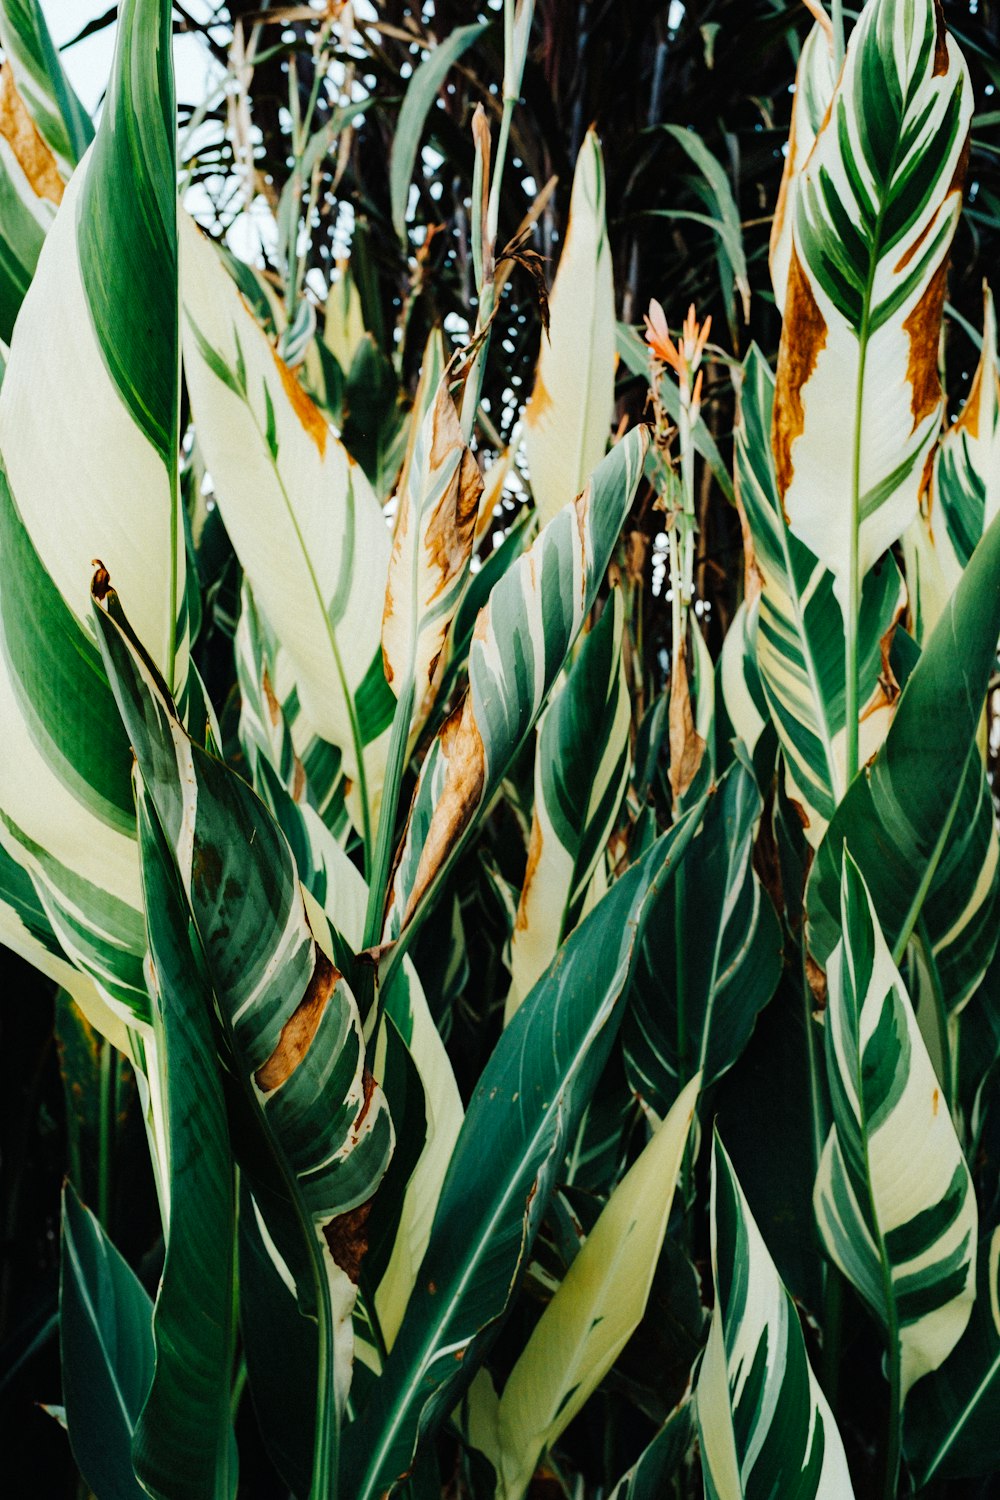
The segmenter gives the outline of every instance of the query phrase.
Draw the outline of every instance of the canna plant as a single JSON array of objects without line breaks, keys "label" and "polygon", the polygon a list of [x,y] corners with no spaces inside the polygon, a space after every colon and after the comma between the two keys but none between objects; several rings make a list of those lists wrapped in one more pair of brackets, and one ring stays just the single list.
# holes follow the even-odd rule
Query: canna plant
[{"label": "canna plant", "polygon": [[[0,937],[57,986],[70,1098],[129,1069],[155,1190],[155,1271],[116,1248],[113,1130],[102,1129],[96,1193],[77,1169],[63,1190],[58,1331],[62,1420],[86,1491],[103,1497],[384,1496],[847,1497],[966,1494],[1000,1474],[1000,1199],[996,1147],[1000,850],[988,764],[1000,607],[997,323],[987,288],[980,364],[958,419],[948,426],[939,352],[974,102],[967,65],[937,0],[867,0],[853,24],[811,0],[769,253],[779,352],[726,356],[705,319],[652,297],[644,337],[618,323],[604,151],[595,128],[582,134],[552,293],[533,242],[554,190],[544,185],[512,239],[499,233],[538,18],[526,0],[427,41],[407,80],[392,142],[389,228],[411,261],[396,332],[384,325],[363,226],[322,289],[306,273],[324,161],[343,178],[373,95],[357,101],[353,57],[373,27],[348,4],[265,10],[233,38],[229,125],[240,190],[255,193],[249,81],[270,27],[303,26],[307,52],[287,55],[292,172],[274,210],[271,268],[213,239],[180,175],[168,0],[122,0],[109,89],[96,125],[74,95],[36,0],[0,0],[0,333],[6,340],[0,389]],[[405,360],[431,232],[412,223],[411,184],[453,68],[502,56],[494,116],[472,116],[469,191],[474,316],[430,330],[416,371]],[[505,443],[484,393],[485,372],[505,359],[504,295],[514,277],[532,287],[545,325],[531,397]],[[741,594],[717,662],[706,641],[700,497],[716,486],[742,534]],[[695,135],[679,144],[704,181],[733,344],[753,304],[738,212],[725,169]],[[665,646],[649,637],[643,518],[656,517],[671,624]],[[727,367],[738,398],[731,467],[717,412]],[[630,422],[621,371],[643,375],[652,422]]]}]

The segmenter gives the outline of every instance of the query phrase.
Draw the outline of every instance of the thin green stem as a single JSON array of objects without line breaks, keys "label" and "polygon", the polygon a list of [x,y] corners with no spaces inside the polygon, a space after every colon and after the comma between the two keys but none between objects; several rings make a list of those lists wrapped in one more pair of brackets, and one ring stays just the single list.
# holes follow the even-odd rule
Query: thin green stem
[{"label": "thin green stem", "polygon": [[393,849],[393,838],[403,775],[405,768],[415,690],[412,674],[405,684],[397,702],[392,724],[385,780],[382,793],[376,841],[370,876],[363,944],[365,950],[378,942],[381,932],[387,880]]},{"label": "thin green stem", "polygon": [[245,1356],[241,1354],[239,1358],[231,1389],[230,1411],[231,1415],[231,1420],[235,1423],[247,1382],[247,1366]]},{"label": "thin green stem", "polygon": [[827,1264],[824,1271],[822,1317],[823,1337],[820,1374],[821,1386],[836,1417],[839,1401],[839,1382],[841,1361],[843,1306],[843,1277],[833,1264]]},{"label": "thin green stem", "polygon": [[956,1077],[953,1064],[949,1020],[940,974],[924,917],[922,913],[917,919],[916,930],[931,987],[941,1058],[940,1082],[949,1114],[952,1110],[955,1096]]},{"label": "thin green stem", "polygon": [[101,1043],[99,1071],[99,1149],[98,1172],[98,1219],[107,1233],[111,1234],[111,1213],[116,1111],[115,1092],[113,1086],[113,1076],[117,1069],[117,1056],[111,1043],[105,1039]]},{"label": "thin green stem", "polygon": [[[900,1428],[901,1404],[901,1354],[899,1338],[898,1319],[891,1294],[887,1298],[889,1315],[887,1363],[889,1383],[889,1410],[882,1495],[884,1500],[896,1500],[901,1454]],[[889,1275],[883,1248],[883,1276]]]}]

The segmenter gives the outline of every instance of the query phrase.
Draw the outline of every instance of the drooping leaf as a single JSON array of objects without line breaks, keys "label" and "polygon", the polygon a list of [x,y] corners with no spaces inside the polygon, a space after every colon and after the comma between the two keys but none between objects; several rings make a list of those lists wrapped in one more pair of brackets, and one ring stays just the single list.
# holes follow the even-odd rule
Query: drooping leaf
[{"label": "drooping leaf", "polygon": [[942,1364],[963,1335],[975,1296],[977,1210],[971,1179],[950,1115],[914,1017],[912,1006],[879,925],[872,899],[848,847],[844,852],[841,894],[841,938],[829,960],[826,1032],[826,1066],[834,1121],[823,1150],[814,1195],[817,1222],[827,1252],[850,1281],[887,1335],[890,1362],[899,1358],[901,1400],[917,1380]]},{"label": "drooping leaf", "polygon": [[366,1409],[346,1436],[345,1486],[357,1500],[368,1500],[392,1490],[410,1466],[421,1435],[429,1435],[451,1410],[470,1381],[509,1305],[519,1270],[530,1250],[576,1122],[605,1063],[620,1020],[620,1000],[628,981],[645,915],[683,855],[702,810],[697,806],[628,871],[574,933],[504,1032],[481,1077],[453,1153],[416,1288],[388,1362]]},{"label": "drooping leaf", "polygon": [[724,1148],[715,1135],[712,1166],[712,1264],[716,1298],[709,1338],[697,1382],[696,1403],[706,1494],[712,1500],[755,1500],[778,1495],[794,1500],[852,1500],[853,1490],[842,1442],[832,1413],[809,1364],[796,1309],[776,1270]]},{"label": "drooping leaf", "polygon": [[696,1076],[687,1084],[633,1166],[617,1186],[538,1323],[505,1384],[498,1411],[500,1493],[512,1500],[521,1500],[542,1452],[554,1444],[605,1376],[643,1316],[663,1240],[701,1080]]},{"label": "drooping leaf", "polygon": [[626,1069],[632,1091],[662,1117],[688,1080],[699,1072],[706,1088],[732,1065],[748,1041],[759,1010],[772,998],[781,972],[781,932],[770,900],[752,866],[753,846],[763,803],[750,767],[739,757],[725,774],[709,801],[693,857],[666,895],[644,937],[623,1035]]},{"label": "drooping leaf", "polygon": [[393,226],[401,240],[406,240],[407,208],[416,160],[427,117],[451,67],[485,30],[487,22],[456,28],[434,48],[411,76],[396,126],[389,171],[390,200]]},{"label": "drooping leaf", "polygon": [[773,439],[778,490],[792,531],[834,575],[836,596],[846,611],[852,589],[913,519],[944,406],[936,364],[948,251],[961,208],[962,161],[972,110],[971,84],[962,54],[945,30],[939,0],[872,0],[851,35],[846,61],[827,116],[798,178],[774,411]]},{"label": "drooping leaf", "polygon": [[[753,345],[744,364],[736,438],[737,487],[753,546],[752,568],[759,574],[761,585],[757,639],[757,661],[765,693],[784,754],[788,795],[800,806],[808,840],[815,848],[846,789],[845,645],[842,614],[834,595],[834,576],[790,530],[780,501],[770,441],[775,379],[759,350]],[[868,760],[882,742],[891,722],[895,699],[894,685],[887,673],[886,655],[896,621],[906,604],[906,591],[894,561],[888,557],[864,580],[858,624],[858,683],[860,760]]]},{"label": "drooping leaf", "polygon": [[542,525],[549,521],[583,489],[606,452],[613,412],[616,338],[612,260],[605,219],[605,179],[601,146],[592,128],[585,137],[576,163],[567,232],[551,295],[549,328],[542,342],[533,393],[524,414],[524,436],[532,491]]},{"label": "drooping leaf", "polygon": [[131,1456],[133,1433],[153,1377],[152,1306],[147,1292],[68,1182],[63,1189],[62,1240],[60,1291],[60,1351],[66,1423],[76,1463],[91,1489],[104,1500],[141,1500],[146,1493],[134,1474]]},{"label": "drooping leaf", "polygon": [[528,859],[511,945],[511,983],[505,1014],[509,1018],[554,956],[561,942],[580,918],[598,863],[619,812],[629,772],[630,701],[621,653],[624,612],[620,590],[615,590],[594,630],[585,639],[562,690],[557,693],[541,722],[535,761],[535,796]]},{"label": "drooping leaf", "polygon": [[414,794],[406,834],[397,858],[387,902],[385,939],[395,939],[430,899],[459,852],[480,808],[485,806],[522,748],[591,606],[640,478],[647,440],[645,429],[636,429],[618,444],[598,468],[584,492],[544,527],[528,552],[517,559],[498,581],[478,617],[469,657],[469,692],[441,730],[425,759]]}]

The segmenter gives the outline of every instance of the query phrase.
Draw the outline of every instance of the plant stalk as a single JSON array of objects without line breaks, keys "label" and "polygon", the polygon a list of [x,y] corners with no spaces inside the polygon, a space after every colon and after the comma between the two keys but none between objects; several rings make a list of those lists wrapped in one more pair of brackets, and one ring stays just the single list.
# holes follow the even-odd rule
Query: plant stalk
[{"label": "plant stalk", "polygon": [[843,0],[832,0],[832,17],[834,60],[838,72],[843,63],[845,54],[845,42],[843,8]]},{"label": "plant stalk", "polygon": [[369,891],[362,948],[369,948],[380,941],[387,881],[393,850],[393,839],[408,743],[415,691],[412,674],[405,684],[396,705],[392,725],[385,779],[380,806],[375,847],[369,881]]},{"label": "plant stalk", "polygon": [[111,1219],[113,1159],[116,1119],[116,1102],[113,1082],[117,1069],[117,1056],[111,1042],[102,1038],[100,1054],[99,1075],[99,1148],[97,1205],[98,1219],[106,1233],[111,1234]]}]

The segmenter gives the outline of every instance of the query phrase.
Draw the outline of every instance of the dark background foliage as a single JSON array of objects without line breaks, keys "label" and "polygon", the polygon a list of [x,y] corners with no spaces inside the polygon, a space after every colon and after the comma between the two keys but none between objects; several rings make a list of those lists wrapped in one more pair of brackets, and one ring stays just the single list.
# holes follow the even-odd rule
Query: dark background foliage
[{"label": "dark background foliage", "polygon": [[[690,301],[711,315],[717,352],[705,415],[728,456],[734,397],[726,358],[739,358],[753,338],[772,356],[780,333],[767,274],[767,244],[783,159],[796,57],[811,18],[795,0],[539,0],[501,210],[499,244],[513,237],[535,194],[554,174],[559,180],[538,224],[535,243],[552,276],[565,223],[575,155],[587,125],[594,122],[605,146],[609,224],[620,318],[636,324],[653,296],[676,326]],[[497,125],[503,37],[496,10],[469,0],[382,0],[366,55],[351,58],[360,90],[376,100],[354,132],[345,169],[334,192],[335,160],[324,165],[313,213],[310,267],[325,281],[347,224],[369,325],[387,353],[402,338],[402,401],[413,388],[426,332],[443,319],[456,340],[476,315],[468,220],[472,170],[471,115],[480,101]],[[61,1497],[82,1494],[63,1434],[35,1403],[59,1398],[57,1334],[59,1191],[65,1170],[93,1203],[101,1113],[116,1142],[108,1205],[113,1238],[153,1288],[157,1272],[157,1218],[133,1084],[127,1076],[101,1078],[99,1044],[72,1031],[47,981],[0,951],[0,1159],[0,1445],[10,1494]],[[1000,239],[1000,66],[1000,4],[995,0],[944,0],[945,12],[969,59],[977,94],[966,208],[953,253],[946,369],[952,410],[965,392],[975,361],[982,279],[995,278]],[[401,100],[423,44],[481,17],[495,22],[455,68],[429,121],[413,224],[427,229],[418,255],[405,252],[391,224],[388,165]],[[268,28],[266,59],[257,66],[250,91],[261,185],[275,200],[290,176],[287,102],[290,58],[304,96],[311,86],[310,26],[294,20]],[[731,315],[730,289],[720,283],[713,230],[659,212],[703,208],[691,163],[663,124],[692,127],[726,169],[740,213],[752,296],[749,323]],[[497,434],[506,437],[530,389],[541,329],[537,292],[529,276],[517,272],[505,297],[483,391]],[[700,585],[714,654],[741,587],[739,532],[731,508],[706,474],[700,491]],[[457,1008],[451,1043],[462,1088],[472,1087],[485,1039],[479,1010],[501,925],[485,896],[465,915],[469,944],[466,992]],[[221,233],[235,216],[231,151],[220,105],[191,165]],[[788,1043],[777,1000],[721,1104],[744,1123],[760,1101],[754,1082],[758,1056]],[[261,0],[227,0],[206,26],[175,4],[176,28],[199,31],[221,63],[228,55],[236,23],[249,27]],[[646,637],[652,671],[670,623],[647,556],[642,565]],[[265,1461],[252,1463],[254,1432],[244,1408],[242,1495],[277,1495]],[[646,387],[622,368],[621,414],[640,418]],[[652,546],[660,518],[640,505],[634,524]],[[566,1439],[585,1455],[594,1433],[579,1421]],[[224,692],[230,667],[204,662],[208,677]],[[848,1392],[851,1410],[882,1398],[875,1389]],[[684,1309],[653,1299],[662,1317],[683,1324]],[[878,1369],[874,1344],[852,1368]],[[601,1399],[624,1405],[628,1381]],[[201,100],[179,100],[182,124]],[[114,23],[114,6],[83,34]],[[751,1189],[753,1161],[737,1162]],[[847,1341],[871,1337],[849,1323]],[[795,1129],[793,1099],[782,1128]],[[331,108],[321,96],[316,125]]]}]

